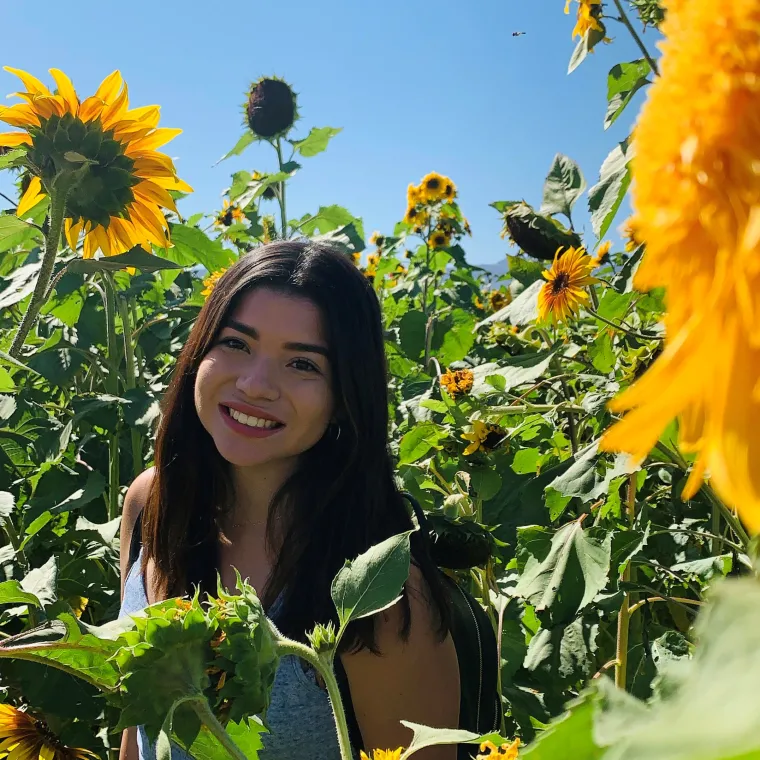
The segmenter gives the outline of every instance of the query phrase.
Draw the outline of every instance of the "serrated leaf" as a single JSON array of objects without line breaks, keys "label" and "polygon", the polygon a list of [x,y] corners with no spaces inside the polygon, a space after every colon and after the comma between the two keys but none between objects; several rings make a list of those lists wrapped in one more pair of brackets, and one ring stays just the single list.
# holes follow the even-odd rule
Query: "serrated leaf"
[{"label": "serrated leaf", "polygon": [[339,637],[349,622],[371,615],[388,608],[398,601],[404,584],[408,580],[410,563],[410,547],[409,538],[413,530],[390,537],[361,554],[354,561],[348,561],[335,577],[331,586],[331,595],[337,611],[340,624]]},{"label": "serrated leaf", "polygon": [[313,127],[306,139],[290,141],[296,151],[305,157],[312,157],[322,152],[326,149],[330,139],[342,131],[342,128],[323,127],[319,128]]},{"label": "serrated leaf", "polygon": [[600,181],[590,189],[588,195],[588,203],[591,214],[591,221],[594,232],[599,239],[603,238],[609,229],[625,197],[631,182],[630,162],[634,155],[633,149],[627,138],[613,149],[604,161],[600,171]]},{"label": "serrated leaf", "polygon": [[628,63],[617,64],[610,71],[608,77],[608,106],[604,122],[605,130],[614,123],[624,110],[638,90],[650,83],[647,78],[651,72],[651,67],[645,59],[641,59]]},{"label": "serrated leaf", "polygon": [[198,228],[180,224],[170,224],[171,240],[173,247],[164,251],[164,257],[183,266],[192,266],[196,264],[202,264],[210,273],[228,266],[234,258],[234,253],[224,248],[221,241],[217,239],[213,240]]},{"label": "serrated leaf", "polygon": [[21,166],[25,157],[27,152],[27,148],[18,148],[10,151],[0,157],[0,170]]},{"label": "serrated leaf", "polygon": [[570,219],[572,208],[587,186],[581,171],[575,162],[565,155],[557,153],[544,184],[542,205],[539,213],[546,214],[553,214],[562,213]]}]

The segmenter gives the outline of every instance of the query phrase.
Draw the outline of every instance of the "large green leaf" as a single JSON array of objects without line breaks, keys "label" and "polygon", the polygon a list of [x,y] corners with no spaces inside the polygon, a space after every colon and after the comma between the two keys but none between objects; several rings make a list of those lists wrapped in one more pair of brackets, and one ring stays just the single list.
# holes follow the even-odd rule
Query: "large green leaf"
[{"label": "large green leaf", "polygon": [[[256,760],[258,756],[258,751],[263,749],[263,743],[260,735],[268,730],[257,716],[252,716],[239,722],[229,721],[224,728],[248,760]],[[227,755],[227,751],[205,725],[200,730],[190,746],[184,745],[191,755],[198,760],[219,760]]]},{"label": "large green leaf", "polygon": [[606,235],[624,199],[631,182],[630,162],[633,157],[633,149],[628,138],[615,147],[606,158],[601,168],[599,182],[590,189],[588,195],[589,209],[591,213],[591,221],[594,232],[600,239]]},{"label": "large green leaf", "polygon": [[578,42],[569,62],[568,70],[568,74],[572,73],[585,59],[590,52],[600,43],[606,39],[606,30],[601,19],[597,19],[598,23],[601,28],[600,30],[592,28],[587,31]]},{"label": "large green leaf", "polygon": [[410,531],[395,535],[372,547],[352,561],[347,561],[334,578],[331,588],[331,595],[337,611],[341,630],[351,621],[377,613],[395,604],[409,575],[410,555]]},{"label": "large green leaf", "polygon": [[629,63],[616,64],[611,70],[608,76],[608,106],[604,122],[605,129],[612,125],[630,102],[637,91],[650,82],[647,78],[651,72],[651,67],[645,59],[640,59]]},{"label": "large green leaf", "polygon": [[476,329],[496,322],[508,322],[514,325],[522,326],[535,321],[538,316],[538,295],[545,281],[541,279],[534,282],[523,290],[510,304],[486,318],[476,325]]},{"label": "large green leaf", "polygon": [[542,205],[539,213],[546,214],[553,214],[562,213],[570,219],[573,206],[586,188],[586,183],[581,171],[575,162],[565,155],[558,153],[555,157],[544,184]]},{"label": "large green leaf", "polygon": [[28,362],[29,367],[52,383],[60,387],[66,387],[71,381],[84,362],[84,358],[74,347],[64,346],[60,348],[52,348],[33,355]]},{"label": "large green leaf", "polygon": [[427,455],[432,448],[438,448],[441,440],[445,435],[442,429],[434,423],[428,422],[415,425],[412,429],[405,433],[401,439],[399,447],[399,464],[410,464],[417,461]]},{"label": "large green leaf", "polygon": [[234,253],[224,248],[220,240],[210,238],[198,228],[180,224],[170,224],[172,247],[164,252],[165,257],[183,266],[202,265],[210,272],[216,271],[228,266],[234,258]]},{"label": "large green leaf", "polygon": [[435,728],[401,720],[402,725],[412,730],[414,734],[413,738],[409,746],[402,755],[404,759],[427,747],[452,744],[473,744],[478,745],[483,742],[490,741],[499,745],[506,741],[496,732],[481,735],[464,730],[456,729]]},{"label": "large green leaf", "polygon": [[414,310],[405,313],[399,322],[399,344],[405,355],[411,359],[419,359],[423,352],[425,345],[425,339],[427,319],[422,311]]},{"label": "large green leaf", "polygon": [[103,493],[106,487],[106,480],[102,473],[96,470],[92,470],[88,474],[86,482],[83,488],[78,489],[51,508],[52,513],[70,512],[80,508],[88,504]]},{"label": "large green leaf", "polygon": [[21,301],[33,292],[36,283],[40,265],[38,261],[30,264],[26,264],[14,270],[10,276],[2,279],[7,283],[5,288],[0,293],[0,309],[4,309]]},{"label": "large green leaf", "polygon": [[474,396],[493,393],[493,385],[486,382],[486,378],[497,376],[503,378],[504,382],[503,387],[499,382],[499,390],[503,392],[527,383],[532,383],[546,372],[556,351],[544,351],[533,354],[528,354],[508,359],[500,363],[491,362],[479,365],[473,369],[474,381],[472,391]]},{"label": "large green leaf", "polygon": [[316,233],[320,233],[324,234],[349,224],[357,221],[356,217],[345,208],[336,204],[329,206],[320,206],[316,214],[307,217],[303,223],[299,224],[299,231],[306,236],[312,236]]},{"label": "large green leaf", "polygon": [[25,590],[17,580],[10,580],[0,583],[0,605],[9,604],[16,604],[31,605],[35,607],[42,607],[41,603],[36,594]]},{"label": "large green leaf", "polygon": [[296,151],[305,157],[312,157],[325,150],[331,138],[338,134],[343,128],[324,127],[320,128],[311,128],[310,134],[305,138],[300,140],[291,141]]},{"label": "large green leaf", "polygon": [[581,520],[576,520],[563,526],[554,534],[550,529],[531,527],[519,529],[519,548],[524,564],[524,570],[514,592],[534,606],[538,615],[550,619],[554,624],[571,622],[580,610],[586,607],[605,586],[608,579],[610,559],[611,534],[599,529],[583,529]]},{"label": "large green leaf", "polygon": [[26,223],[14,215],[0,215],[0,241],[20,232],[27,231],[31,227]]},{"label": "large green leaf", "polygon": [[433,352],[438,358],[442,365],[446,366],[462,360],[469,352],[475,342],[475,330],[476,318],[469,312],[462,309],[454,309],[444,320],[436,325],[433,337]]},{"label": "large green leaf", "polygon": [[54,555],[49,558],[47,562],[38,568],[32,569],[21,581],[22,588],[27,592],[35,596],[43,606],[51,604],[57,599],[57,588],[58,562],[57,557]]},{"label": "large green leaf", "polygon": [[74,273],[81,273],[88,274],[100,271],[117,271],[131,266],[144,272],[153,272],[168,269],[182,269],[182,265],[170,260],[162,258],[146,251],[140,246],[136,246],[125,253],[97,259],[76,259],[69,264],[68,271]]}]

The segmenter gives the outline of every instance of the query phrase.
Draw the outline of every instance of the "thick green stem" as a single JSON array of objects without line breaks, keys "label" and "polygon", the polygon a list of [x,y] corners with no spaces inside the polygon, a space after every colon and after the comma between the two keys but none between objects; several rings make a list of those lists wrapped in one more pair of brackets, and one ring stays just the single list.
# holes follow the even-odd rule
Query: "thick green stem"
[{"label": "thick green stem", "polygon": [[[630,611],[631,594],[626,592],[619,612],[616,647],[615,683],[618,688],[625,690],[627,678],[627,669]],[[630,526],[634,526],[635,518],[635,503],[637,479],[637,474],[632,472],[629,476],[627,489],[626,508]],[[622,580],[627,583],[633,578],[630,561],[624,570]]]},{"label": "thick green stem", "polygon": [[313,651],[310,647],[295,641],[281,637],[277,642],[277,650],[280,655],[295,655],[307,661],[323,678],[326,686],[336,725],[340,752],[342,760],[353,760],[353,758],[346,717],[338,685],[331,662],[326,662]]},{"label": "thick green stem", "polygon": [[55,262],[64,222],[66,202],[68,191],[64,190],[54,190],[50,197],[49,227],[45,240],[42,262],[35,287],[30,301],[10,348],[9,353],[14,358],[18,358],[25,341],[35,324],[40,311],[45,302]]},{"label": "thick green stem", "polygon": [[200,698],[190,703],[194,711],[203,724],[205,724],[218,741],[222,744],[229,754],[236,760],[248,760],[246,756],[233,740],[219,721],[218,721],[205,698]]},{"label": "thick green stem", "polygon": [[[106,323],[108,362],[107,390],[113,396],[119,396],[118,369],[118,353],[115,323],[116,305],[115,287],[110,273],[103,271],[103,288]],[[108,504],[108,517],[110,521],[119,515],[118,501],[120,482],[119,453],[119,441],[120,425],[118,424],[112,434],[109,443],[109,481]]]},{"label": "thick green stem", "polygon": [[[282,238],[285,239],[288,237],[288,229],[286,209],[286,181],[280,181],[280,191],[278,194],[278,198],[281,214],[281,230]],[[281,143],[281,138],[278,138],[275,146],[277,154],[280,173],[283,171],[283,165]]]},{"label": "thick green stem", "polygon": [[[131,338],[131,325],[128,300],[124,297],[117,299],[122,325],[126,366],[126,389],[134,389],[137,384],[137,375],[134,348]],[[133,472],[136,478],[143,470],[142,452],[142,437],[136,429],[131,426],[130,430],[133,467]]]},{"label": "thick green stem", "polygon": [[647,49],[642,40],[632,25],[626,13],[620,0],[613,0],[620,16],[620,21],[624,24],[650,66],[654,75],[659,75],[659,70],[655,61]]}]

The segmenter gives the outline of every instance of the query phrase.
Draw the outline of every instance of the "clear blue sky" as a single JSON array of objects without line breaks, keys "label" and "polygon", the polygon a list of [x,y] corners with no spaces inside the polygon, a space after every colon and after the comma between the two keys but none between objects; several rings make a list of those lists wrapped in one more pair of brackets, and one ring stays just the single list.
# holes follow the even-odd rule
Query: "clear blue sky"
[{"label": "clear blue sky", "polygon": [[[603,129],[607,71],[617,62],[641,57],[622,26],[612,23],[609,32],[616,44],[603,46],[569,77],[566,73],[575,15],[563,15],[564,0],[439,0],[425,3],[414,0],[341,0],[229,3],[194,0],[70,0],[38,0],[32,9],[24,3],[8,3],[3,10],[4,41],[0,63],[26,69],[53,86],[46,69],[59,67],[71,76],[80,95],[89,95],[104,76],[119,67],[129,86],[132,105],[161,104],[162,126],[181,127],[185,132],[166,147],[183,177],[197,192],[182,203],[183,214],[218,209],[231,172],[240,169],[272,170],[274,160],[268,145],[253,145],[240,157],[212,166],[242,135],[242,105],[249,82],[264,74],[284,76],[299,94],[301,137],[313,126],[344,127],[325,153],[308,160],[293,182],[288,206],[291,218],[336,202],[364,219],[367,236],[375,229],[389,233],[404,211],[406,186],[433,170],[448,174],[459,186],[461,206],[475,233],[466,246],[469,261],[487,264],[502,260],[509,247],[499,236],[500,221],[490,201],[523,198],[539,206],[543,179],[556,152],[564,152],[579,163],[590,186],[596,181],[601,163],[614,144],[626,136],[640,101],[606,133]],[[15,91],[17,79],[0,71],[0,93]],[[579,221],[590,232],[587,215],[580,212]],[[644,36],[654,50],[652,32]]]}]

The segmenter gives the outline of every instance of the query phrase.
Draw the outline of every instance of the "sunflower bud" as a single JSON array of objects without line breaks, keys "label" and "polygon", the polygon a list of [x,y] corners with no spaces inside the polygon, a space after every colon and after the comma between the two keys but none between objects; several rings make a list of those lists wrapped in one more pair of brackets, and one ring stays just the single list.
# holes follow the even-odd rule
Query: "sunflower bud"
[{"label": "sunflower bud", "polygon": [[331,622],[324,626],[320,624],[316,625],[313,631],[306,634],[311,646],[317,654],[330,651],[334,649],[336,645],[336,634],[334,624]]},{"label": "sunflower bud", "polygon": [[258,137],[267,140],[283,136],[289,131],[297,118],[297,105],[295,93],[287,83],[281,80],[273,78],[261,78],[251,86],[246,105],[246,114],[248,125],[253,133]]},{"label": "sunflower bud", "polygon": [[577,234],[568,230],[553,218],[536,213],[527,203],[522,202],[510,206],[504,212],[504,228],[501,236],[507,237],[527,254],[537,259],[547,261],[553,261],[558,249],[562,248],[581,247],[581,240]]}]

